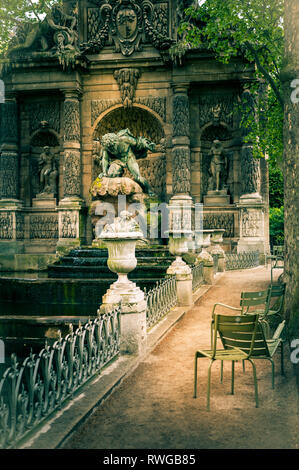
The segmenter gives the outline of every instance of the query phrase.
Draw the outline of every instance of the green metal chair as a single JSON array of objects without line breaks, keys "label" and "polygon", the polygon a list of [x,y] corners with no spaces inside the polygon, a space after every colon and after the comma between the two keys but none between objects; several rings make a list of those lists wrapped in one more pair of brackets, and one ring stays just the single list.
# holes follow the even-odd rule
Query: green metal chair
[{"label": "green metal chair", "polygon": [[276,269],[283,269],[284,267],[284,246],[273,246],[273,250],[272,252],[273,254],[268,257],[271,263],[271,285],[273,281],[273,270]]},{"label": "green metal chair", "polygon": [[[197,359],[200,357],[207,357],[211,359],[208,374],[207,409],[210,410],[210,391],[211,369],[212,365],[215,360],[221,360],[221,366],[225,360],[232,360],[232,395],[234,392],[234,364],[235,360],[250,361],[253,367],[256,407],[258,407],[258,390],[255,365],[252,359],[257,359],[270,360],[272,367],[272,387],[274,390],[275,370],[273,357],[278,347],[281,346],[281,374],[284,375],[283,358],[283,342],[281,336],[283,330],[285,326],[285,321],[282,321],[278,326],[272,338],[268,339],[265,338],[264,331],[260,323],[258,314],[250,315],[237,315],[231,316],[219,314],[215,314],[214,320],[212,327],[214,331],[213,336],[213,350],[196,350],[195,357],[194,384],[194,398],[196,398],[197,392]],[[220,337],[225,350],[217,350],[217,333]]]},{"label": "green metal chair", "polygon": [[[197,395],[197,367],[198,359],[203,357],[211,359],[208,371],[207,406],[207,410],[210,410],[210,397],[211,369],[213,364],[216,360],[232,362],[232,372],[231,393],[234,394],[234,366],[236,361],[248,361],[252,364],[254,381],[256,407],[258,407],[258,389],[255,363],[251,360],[251,356],[254,346],[255,337],[258,326],[258,315],[230,315],[214,314],[214,320],[212,324],[213,332],[213,346],[211,350],[198,350],[195,354],[194,379],[194,399]],[[223,344],[224,349],[217,349],[217,335],[219,334]],[[247,352],[242,349],[245,343],[249,348]]]},{"label": "green metal chair", "polygon": [[[275,285],[271,284],[269,288],[270,292],[269,302],[268,309],[266,314],[266,318],[273,316],[278,316],[280,320],[282,318],[283,306],[284,302],[285,290],[286,286],[285,284],[281,284]],[[274,299],[275,299],[273,303],[270,302]]]},{"label": "green metal chair", "polygon": [[241,292],[240,306],[242,310],[241,314],[251,314],[255,313],[259,315],[259,320],[263,325],[265,329],[265,332],[268,337],[270,336],[270,328],[267,319],[266,320],[269,307],[270,297],[270,292],[269,287],[267,290],[251,292]]}]

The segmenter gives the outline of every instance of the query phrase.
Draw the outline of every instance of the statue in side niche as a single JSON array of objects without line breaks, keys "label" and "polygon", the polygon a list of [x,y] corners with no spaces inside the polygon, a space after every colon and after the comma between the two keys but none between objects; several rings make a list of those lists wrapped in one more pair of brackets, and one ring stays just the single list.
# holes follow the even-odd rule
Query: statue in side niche
[{"label": "statue in side niche", "polygon": [[209,171],[210,175],[209,184],[209,190],[214,190],[219,191],[226,188],[226,182],[228,174],[228,160],[224,153],[223,148],[223,144],[216,138],[213,142],[211,149],[212,158],[211,159]]},{"label": "statue in side niche", "polygon": [[58,172],[56,166],[55,155],[51,151],[50,147],[45,146],[39,158],[39,176],[40,190],[40,194],[56,194],[57,190],[57,178]]},{"label": "statue in side niche", "polygon": [[101,150],[99,155],[95,155],[100,164],[102,171],[99,175],[99,178],[107,177],[111,178],[123,176],[125,169],[127,168],[133,177],[134,181],[138,183],[147,194],[153,196],[154,194],[149,184],[143,176],[142,178],[137,160],[146,157],[148,151],[154,151],[156,144],[143,137],[139,137],[135,138],[127,128],[116,133],[109,133],[104,135],[101,140]]}]

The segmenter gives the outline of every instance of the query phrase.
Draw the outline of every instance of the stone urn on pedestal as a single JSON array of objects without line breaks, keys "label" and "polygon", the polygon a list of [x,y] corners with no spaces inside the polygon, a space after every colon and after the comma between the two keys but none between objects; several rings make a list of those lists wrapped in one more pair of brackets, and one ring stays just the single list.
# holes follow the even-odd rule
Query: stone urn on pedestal
[{"label": "stone urn on pedestal", "polygon": [[193,231],[187,230],[182,230],[180,231],[173,231],[169,232],[169,252],[176,257],[175,261],[171,264],[167,270],[167,274],[176,275],[177,294],[178,304],[180,306],[188,306],[193,305],[192,292],[192,270],[182,258],[182,255],[188,253],[188,242]]},{"label": "stone urn on pedestal", "polygon": [[211,239],[211,246],[209,250],[210,253],[218,256],[218,271],[220,272],[224,272],[225,270],[225,255],[224,251],[221,247],[220,245],[223,241],[223,235],[225,231],[225,229],[214,229],[213,232]]},{"label": "stone urn on pedestal", "polygon": [[146,343],[146,303],[143,291],[134,283],[128,279],[128,273],[134,270],[137,264],[137,260],[135,254],[135,248],[138,240],[143,239],[143,235],[132,214],[127,211],[122,211],[119,217],[115,218],[113,224],[107,224],[102,231],[99,237],[108,249],[108,259],[107,263],[110,270],[118,275],[118,279],[113,283],[103,297],[102,304],[97,313],[101,314],[112,309],[117,305],[121,304],[121,352],[126,353],[135,353],[139,354],[144,351]]}]

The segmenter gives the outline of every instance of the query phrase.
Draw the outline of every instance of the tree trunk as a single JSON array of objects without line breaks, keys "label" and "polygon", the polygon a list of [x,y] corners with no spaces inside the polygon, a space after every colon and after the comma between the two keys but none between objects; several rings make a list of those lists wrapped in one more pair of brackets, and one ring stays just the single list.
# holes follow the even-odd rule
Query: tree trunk
[{"label": "tree trunk", "polygon": [[299,226],[299,173],[298,169],[299,161],[299,4],[298,0],[285,0],[285,44],[286,64],[282,75],[284,94],[284,166],[285,208],[285,280],[287,284],[285,304],[285,314],[289,324],[290,338],[299,338]]}]

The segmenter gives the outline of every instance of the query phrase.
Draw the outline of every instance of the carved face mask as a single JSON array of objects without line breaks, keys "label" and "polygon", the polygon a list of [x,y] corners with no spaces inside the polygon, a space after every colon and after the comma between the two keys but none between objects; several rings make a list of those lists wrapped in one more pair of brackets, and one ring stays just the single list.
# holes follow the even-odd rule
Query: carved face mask
[{"label": "carved face mask", "polygon": [[121,37],[125,39],[129,39],[135,34],[137,27],[137,16],[134,10],[132,9],[124,8],[126,9],[121,9],[117,14],[116,20],[118,32]]}]

